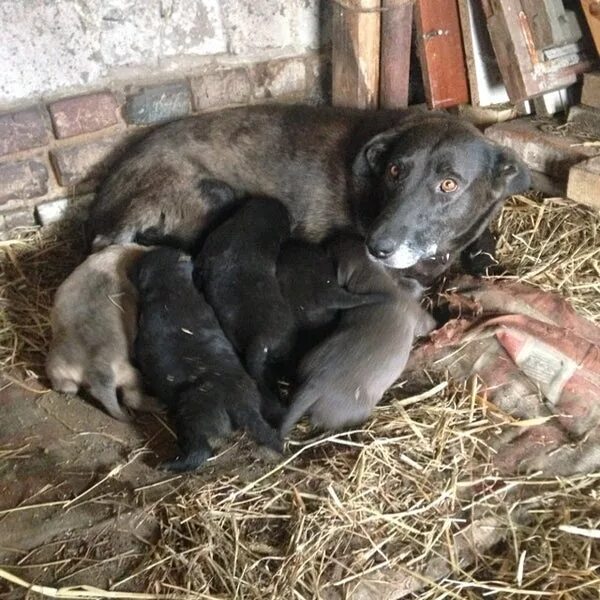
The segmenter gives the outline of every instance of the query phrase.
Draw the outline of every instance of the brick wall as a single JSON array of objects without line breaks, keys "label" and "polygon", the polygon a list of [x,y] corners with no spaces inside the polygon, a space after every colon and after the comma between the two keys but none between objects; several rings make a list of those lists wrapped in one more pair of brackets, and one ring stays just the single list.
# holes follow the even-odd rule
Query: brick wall
[{"label": "brick wall", "polygon": [[69,202],[76,201],[92,192],[105,171],[105,166],[119,149],[154,125],[188,115],[227,106],[271,101],[269,100],[322,102],[328,84],[324,82],[328,71],[326,62],[320,54],[305,54],[298,56],[241,65],[204,68],[187,76],[166,81],[110,88],[17,109],[0,115],[0,236],[7,237],[13,227],[41,224],[54,220]]}]

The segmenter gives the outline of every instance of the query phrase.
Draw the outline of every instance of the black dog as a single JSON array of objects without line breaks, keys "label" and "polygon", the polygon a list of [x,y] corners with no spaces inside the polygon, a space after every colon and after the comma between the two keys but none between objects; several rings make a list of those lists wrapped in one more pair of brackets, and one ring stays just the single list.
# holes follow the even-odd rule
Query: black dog
[{"label": "black dog", "polygon": [[261,396],[254,382],[243,369],[235,352],[222,330],[211,308],[195,287],[192,280],[192,262],[176,249],[162,248],[149,252],[138,264],[134,275],[140,298],[140,313],[138,334],[135,345],[137,361],[148,386],[156,396],[166,403],[174,416],[181,455],[164,466],[177,472],[194,469],[202,465],[212,454],[211,439],[226,437],[233,428],[245,428],[257,442],[281,452],[281,443],[276,433],[266,422],[260,412]]},{"label": "black dog", "polygon": [[399,270],[416,269],[422,279],[447,268],[467,247],[469,254],[477,254],[477,241],[508,196],[526,190],[531,182],[525,165],[513,152],[485,138],[473,125],[447,114],[415,111],[365,111],[325,107],[269,105],[228,109],[200,115],[161,126],[140,142],[114,170],[100,188],[89,219],[95,247],[134,240],[139,232],[155,229],[186,248],[193,244],[200,229],[207,229],[214,214],[226,209],[233,198],[214,189],[215,180],[230,185],[238,198],[248,193],[278,196],[293,216],[295,238],[320,242],[336,230],[349,229],[362,235],[372,256],[388,267]]}]

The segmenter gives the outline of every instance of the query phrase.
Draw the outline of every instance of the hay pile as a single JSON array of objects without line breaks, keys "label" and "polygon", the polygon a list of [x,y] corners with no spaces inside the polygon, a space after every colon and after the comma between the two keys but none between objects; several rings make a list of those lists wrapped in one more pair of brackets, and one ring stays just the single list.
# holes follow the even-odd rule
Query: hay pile
[{"label": "hay pile", "polygon": [[[247,476],[253,470],[230,472],[199,486],[194,477],[150,508],[161,522],[160,539],[132,573],[112,586],[113,593],[133,590],[185,598],[301,599],[318,598],[483,598],[600,598],[600,474],[548,480],[537,476],[498,480],[489,466],[491,451],[486,442],[504,427],[519,427],[487,402],[477,382],[434,381],[427,393],[406,399],[399,384],[362,429],[313,440],[308,429],[299,427],[282,464],[261,469],[259,476]],[[558,199],[542,201],[518,196],[506,206],[500,220],[500,259],[511,275],[546,289],[560,290],[582,314],[600,322],[600,214]],[[45,261],[65,243],[30,231],[19,241],[5,243],[1,277],[4,309],[1,344],[3,365],[36,373],[48,339],[48,311],[51,293],[73,262],[73,249],[66,252],[55,270]]]}]

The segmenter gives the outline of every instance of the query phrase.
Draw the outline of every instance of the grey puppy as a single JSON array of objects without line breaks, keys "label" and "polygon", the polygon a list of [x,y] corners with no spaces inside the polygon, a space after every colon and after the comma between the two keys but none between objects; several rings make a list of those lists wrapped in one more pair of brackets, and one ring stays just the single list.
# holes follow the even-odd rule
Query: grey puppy
[{"label": "grey puppy", "polygon": [[418,304],[423,289],[415,280],[405,279],[396,283],[381,265],[369,258],[361,240],[346,238],[333,241],[331,250],[338,263],[338,281],[352,292],[361,294],[377,292],[387,294],[387,299],[377,304],[350,309],[344,312],[334,333],[305,357],[301,362],[298,375],[300,384],[281,426],[280,433],[284,437],[302,416],[308,412],[314,425],[322,428],[337,429],[364,421],[387,390],[401,374],[405,366],[415,337],[425,335],[434,328],[435,320]]},{"label": "grey puppy", "polygon": [[55,390],[67,393],[77,393],[80,388],[85,388],[116,419],[129,420],[119,401],[119,394],[125,406],[140,410],[155,410],[158,403],[144,395],[140,375],[130,362],[137,328],[137,291],[128,276],[129,271],[149,248],[135,244],[113,245],[89,257],[73,271],[57,290],[51,314],[52,340],[46,363],[46,372]]},{"label": "grey puppy", "polygon": [[89,216],[88,229],[96,247],[116,242],[132,241],[149,232],[156,243],[162,237],[188,250],[219,215],[230,208],[236,198],[246,194],[278,197],[290,211],[294,226],[293,237],[310,241],[321,241],[334,230],[347,228],[362,235],[372,256],[393,269],[415,268],[426,276],[429,268],[438,270],[465,249],[474,252],[473,247],[507,196],[528,189],[530,178],[525,166],[513,152],[488,140],[471,124],[446,114],[409,111],[364,111],[325,107],[269,105],[215,111],[161,126],[132,148],[101,185]]}]

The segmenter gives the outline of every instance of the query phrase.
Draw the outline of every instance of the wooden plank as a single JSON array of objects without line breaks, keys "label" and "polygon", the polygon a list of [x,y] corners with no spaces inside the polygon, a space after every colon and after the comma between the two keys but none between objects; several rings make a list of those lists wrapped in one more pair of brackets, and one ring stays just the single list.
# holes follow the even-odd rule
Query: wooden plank
[{"label": "wooden plank", "polygon": [[569,174],[567,189],[567,197],[575,201],[589,205],[596,208],[600,208],[600,196],[597,191],[600,187],[600,157],[595,157],[571,167]]},{"label": "wooden plank", "polygon": [[417,41],[427,103],[432,108],[448,107],[467,102],[469,98],[465,59],[463,50],[458,8],[456,0],[416,0],[416,19]]},{"label": "wooden plank", "polygon": [[581,97],[581,102],[582,104],[596,108],[600,108],[600,72],[598,71],[584,74],[584,79]]},{"label": "wooden plank", "polygon": [[413,8],[412,0],[382,0],[381,27],[380,99],[380,108],[403,108],[408,106],[410,62]]},{"label": "wooden plank", "polygon": [[487,107],[508,102],[509,98],[495,56],[485,21],[485,17],[480,0],[458,0],[460,17],[469,83],[471,102],[473,106]]},{"label": "wooden plank", "polygon": [[597,52],[600,53],[600,1],[596,0],[580,0],[583,11],[590,30]]},{"label": "wooden plank", "polygon": [[380,0],[343,0],[343,3],[333,1],[332,38],[332,103],[337,106],[364,108],[376,108],[378,104],[380,41]]},{"label": "wooden plank", "polygon": [[576,42],[582,38],[582,32],[572,11],[566,11],[562,0],[545,0],[541,2],[537,0],[521,0],[521,5],[530,25],[535,45],[538,51],[553,47]]},{"label": "wooden plank", "polygon": [[581,44],[566,46],[567,54],[557,50],[553,52],[537,50],[530,24],[519,0],[497,0],[493,2],[485,0],[484,8],[488,16],[487,25],[498,62],[510,99],[514,103],[548,92],[567,87],[577,82],[578,75],[590,69],[592,65],[590,57],[586,55]]}]

